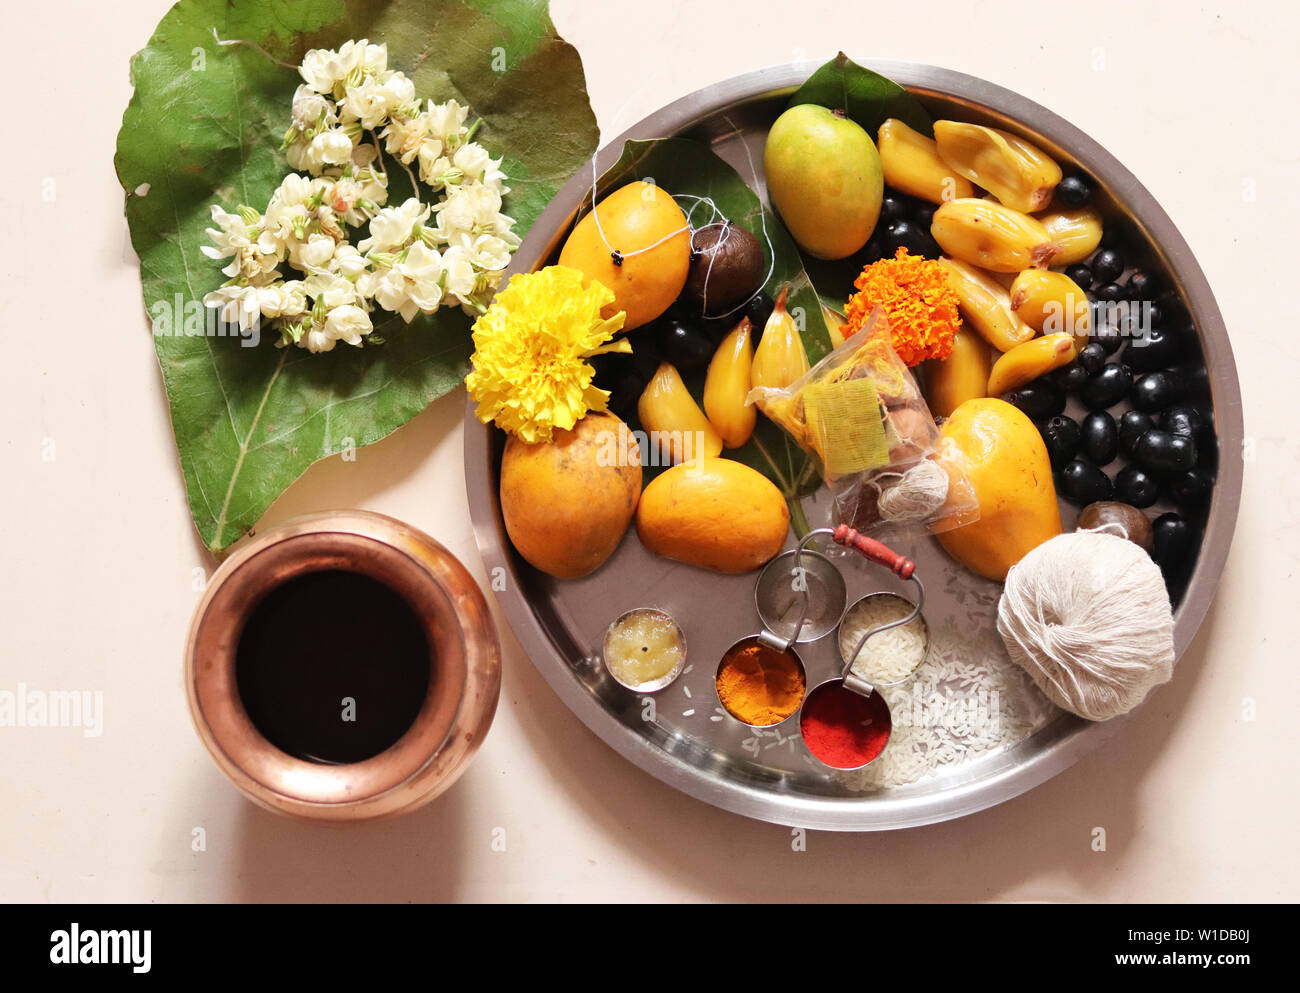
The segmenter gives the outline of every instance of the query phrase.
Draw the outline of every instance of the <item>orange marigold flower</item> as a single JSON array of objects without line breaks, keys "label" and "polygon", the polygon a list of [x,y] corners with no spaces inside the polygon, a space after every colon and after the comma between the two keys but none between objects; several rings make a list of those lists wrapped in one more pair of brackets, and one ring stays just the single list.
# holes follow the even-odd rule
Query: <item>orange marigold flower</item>
[{"label": "orange marigold flower", "polygon": [[909,368],[927,359],[947,359],[953,351],[955,336],[961,325],[956,294],[950,288],[944,268],[936,261],[909,255],[906,249],[899,247],[895,258],[877,261],[865,267],[853,285],[858,291],[847,301],[845,338],[859,331],[877,306],[882,308],[887,318],[895,351]]}]

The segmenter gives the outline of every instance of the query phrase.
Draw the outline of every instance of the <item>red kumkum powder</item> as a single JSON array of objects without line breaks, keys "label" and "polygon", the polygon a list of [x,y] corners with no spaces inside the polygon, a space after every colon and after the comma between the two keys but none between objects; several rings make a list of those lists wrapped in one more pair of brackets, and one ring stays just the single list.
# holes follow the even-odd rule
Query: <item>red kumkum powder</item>
[{"label": "red kumkum powder", "polygon": [[878,691],[866,697],[845,688],[838,680],[817,688],[805,701],[800,718],[800,727],[805,744],[817,759],[827,765],[841,769],[855,769],[873,761],[883,750],[891,734],[892,724],[888,707]]}]

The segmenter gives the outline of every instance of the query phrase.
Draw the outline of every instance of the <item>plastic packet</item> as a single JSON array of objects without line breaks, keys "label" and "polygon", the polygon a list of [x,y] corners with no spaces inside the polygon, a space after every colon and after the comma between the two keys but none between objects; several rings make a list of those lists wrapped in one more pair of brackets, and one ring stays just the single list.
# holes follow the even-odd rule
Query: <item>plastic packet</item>
[{"label": "plastic packet", "polygon": [[910,370],[896,354],[884,314],[878,308],[862,328],[785,389],[755,387],[747,398],[787,432],[813,460],[835,500],[838,519],[860,531],[887,530],[903,533],[916,531],[943,532],[979,519],[979,504],[959,453],[940,439],[938,429]]}]

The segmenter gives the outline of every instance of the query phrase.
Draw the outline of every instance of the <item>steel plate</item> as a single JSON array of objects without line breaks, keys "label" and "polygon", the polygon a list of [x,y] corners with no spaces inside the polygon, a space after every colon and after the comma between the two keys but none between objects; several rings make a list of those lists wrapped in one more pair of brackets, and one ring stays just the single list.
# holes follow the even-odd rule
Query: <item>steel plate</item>
[{"label": "steel plate", "polygon": [[[721,714],[713,689],[713,673],[723,649],[759,627],[753,596],[756,576],[720,576],[652,557],[630,532],[612,559],[593,575],[570,583],[552,580],[531,569],[514,554],[504,532],[497,495],[502,435],[476,421],[471,402],[464,421],[466,485],[476,538],[490,575],[508,577],[498,602],[535,666],[575,715],[618,752],[658,779],[700,800],[743,815],[788,825],[835,830],[888,830],[951,819],[1000,803],[1050,779],[1123,728],[1129,717],[1095,725],[1059,711],[1021,741],[904,785],[860,793],[806,755],[795,728],[761,737]],[[1203,273],[1171,220],[1137,179],[1087,135],[1041,106],[1015,93],[968,75],[918,64],[874,60],[869,66],[908,87],[933,113],[1014,130],[1098,179],[1102,211],[1126,216],[1177,283],[1202,338],[1222,459],[1200,552],[1175,618],[1175,648],[1181,657],[1208,610],[1227,556],[1240,501],[1242,424],[1239,384],[1225,326]],[[761,157],[763,135],[795,88],[818,66],[812,62],[760,69],[686,96],[644,119],[597,153],[597,169],[602,174],[616,161],[626,140],[678,135],[708,142],[744,176]],[[660,606],[676,616],[690,645],[689,669],[677,683],[656,696],[650,720],[643,700],[613,683],[598,662],[600,640],[611,619],[636,606]],[[959,631],[982,625],[987,636],[999,587],[957,568],[928,538],[908,548],[933,595],[925,613],[932,631]],[[584,169],[563,188],[525,238],[510,271],[529,271],[551,261],[590,192],[591,174]],[[846,564],[849,603],[877,588],[908,594],[882,571],[857,561]],[[811,685],[825,679],[836,663],[835,634],[800,649]]]}]

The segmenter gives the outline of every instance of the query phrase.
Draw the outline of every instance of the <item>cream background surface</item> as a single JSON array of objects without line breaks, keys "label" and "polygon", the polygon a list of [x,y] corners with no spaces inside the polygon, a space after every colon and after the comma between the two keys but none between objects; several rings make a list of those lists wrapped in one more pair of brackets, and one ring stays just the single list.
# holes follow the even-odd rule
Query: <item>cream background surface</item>
[{"label": "cream background surface", "polygon": [[[1037,100],[1098,138],[1148,186],[1186,236],[1216,292],[1234,341],[1254,459],[1246,464],[1241,517],[1219,597],[1172,684],[1160,690],[1116,741],[1032,793],[966,819],[902,833],[808,836],[806,853],[792,852],[790,830],[727,814],[675,793],[621,759],[563,708],[503,626],[505,685],[495,727],[467,776],[430,808],[400,821],[347,829],[300,825],[254,809],[218,773],[191,730],[180,676],[195,568],[211,569],[191,526],[111,160],[121,113],[130,95],[126,64],[166,9],[162,0],[110,4],[53,0],[11,14],[11,93],[0,200],[9,233],[0,248],[0,410],[0,686],[103,690],[105,731],[94,740],[73,729],[0,729],[0,899],[69,901],[288,900],[1275,900],[1300,898],[1295,702],[1300,696],[1294,632],[1300,540],[1300,438],[1294,430],[1300,351],[1295,332],[1300,133],[1293,125],[1300,12],[1288,4],[953,2],[917,4],[695,0],[554,0],[555,23],[583,55],[591,98],[606,139],[674,97],[755,67],[836,53],[936,63],[987,78]],[[460,391],[356,458],[318,463],[273,506],[262,527],[319,508],[360,507],[399,516],[441,539],[483,580],[463,492]],[[193,828],[206,830],[207,852],[190,851]],[[1093,828],[1106,828],[1108,851],[1091,850]],[[492,851],[496,828],[505,829],[506,851]]]}]

